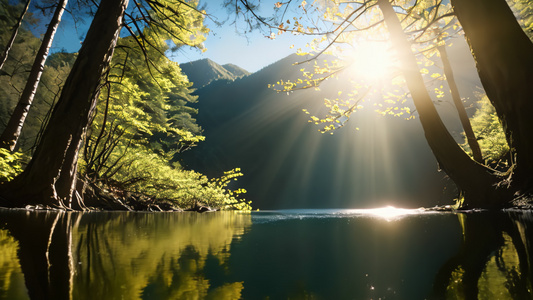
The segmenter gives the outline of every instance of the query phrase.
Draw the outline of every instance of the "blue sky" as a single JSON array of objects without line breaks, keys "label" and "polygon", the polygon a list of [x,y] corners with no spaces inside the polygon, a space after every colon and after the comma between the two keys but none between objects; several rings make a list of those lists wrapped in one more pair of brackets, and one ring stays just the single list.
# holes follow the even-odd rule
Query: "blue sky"
[{"label": "blue sky", "polygon": [[[226,25],[220,28],[207,24],[212,31],[207,38],[205,44],[207,51],[202,53],[196,49],[185,49],[177,53],[178,56],[171,58],[180,63],[206,58],[208,58],[220,64],[233,63],[251,72],[254,72],[295,52],[296,49],[302,47],[310,38],[294,36],[287,34],[279,36],[274,40],[271,40],[259,32],[254,32],[245,36],[239,35],[231,25]],[[290,45],[295,45],[294,49],[290,49]]]},{"label": "blue sky", "polygon": [[[210,14],[219,21],[226,21],[223,26],[217,26],[208,17],[205,21],[205,25],[212,30],[205,43],[207,51],[203,53],[195,49],[186,49],[173,58],[176,61],[181,63],[200,59],[204,58],[208,58],[220,64],[233,63],[251,72],[254,72],[295,52],[295,49],[302,47],[312,39],[309,37],[299,36],[295,36],[291,34],[284,34],[273,40],[266,37],[267,33],[256,30],[243,35],[245,26],[242,21],[232,24],[234,19],[234,15],[230,15],[222,5],[223,0],[202,0],[199,6],[205,5],[207,13]],[[264,16],[272,16],[275,1],[262,1],[260,13]],[[294,49],[290,49],[290,45],[295,45]]]},{"label": "blue sky", "polygon": [[[303,47],[312,38],[303,36],[295,36],[291,34],[284,34],[273,40],[265,37],[266,33],[256,30],[243,35],[244,22],[231,23],[235,16],[229,14],[222,6],[223,0],[202,0],[199,6],[205,5],[206,12],[218,21],[226,21],[223,26],[218,26],[210,19],[206,17],[205,24],[211,31],[207,37],[205,44],[207,51],[203,53],[196,49],[185,47],[171,57],[172,60],[183,63],[200,59],[208,58],[220,64],[232,63],[249,71],[254,72],[295,52],[295,49]],[[63,49],[69,52],[78,52],[85,32],[90,24],[88,19],[85,24],[75,24],[70,15],[65,13],[59,29],[56,34],[52,51],[59,51]],[[271,16],[275,1],[264,1],[260,13],[266,16]],[[42,17],[41,13],[36,13],[37,17]],[[295,45],[294,49],[290,49],[291,45]]]}]

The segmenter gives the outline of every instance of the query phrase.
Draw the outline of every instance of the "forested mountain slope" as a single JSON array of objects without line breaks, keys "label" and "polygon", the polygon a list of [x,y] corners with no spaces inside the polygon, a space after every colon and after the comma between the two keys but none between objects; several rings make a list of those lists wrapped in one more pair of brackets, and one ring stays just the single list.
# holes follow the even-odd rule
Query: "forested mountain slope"
[{"label": "forested mountain slope", "polygon": [[[403,118],[383,117],[375,113],[371,101],[366,104],[367,108],[353,115],[349,123],[332,135],[318,133],[318,127],[308,122],[309,116],[303,113],[302,109],[317,112],[324,110],[323,99],[335,94],[347,84],[341,80],[331,80],[322,86],[320,92],[312,90],[297,91],[288,95],[268,88],[268,84],[274,83],[281,79],[294,79],[300,76],[299,69],[303,67],[292,65],[303,58],[293,55],[277,62],[249,76],[233,81],[218,80],[197,91],[199,112],[197,119],[207,138],[195,150],[183,154],[182,159],[188,167],[210,174],[216,174],[235,167],[241,167],[245,177],[239,179],[239,185],[248,190],[248,198],[252,200],[255,206],[261,209],[311,207],[367,207],[391,204],[415,207],[450,201],[445,187],[448,183],[443,173],[439,173],[437,164],[426,142],[418,120],[407,121]],[[453,106],[444,104],[441,108],[459,137],[460,128],[455,120]]]}]

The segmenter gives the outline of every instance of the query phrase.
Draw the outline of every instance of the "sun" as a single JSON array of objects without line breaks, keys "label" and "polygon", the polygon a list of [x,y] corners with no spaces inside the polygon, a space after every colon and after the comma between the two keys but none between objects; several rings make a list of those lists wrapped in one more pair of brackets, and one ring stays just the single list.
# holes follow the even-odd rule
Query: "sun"
[{"label": "sun", "polygon": [[352,76],[363,80],[372,82],[378,80],[380,80],[390,75],[393,69],[393,60],[390,49],[387,43],[381,42],[372,42],[366,41],[353,45],[353,51],[350,51],[349,57],[346,57],[349,63],[348,70]]}]

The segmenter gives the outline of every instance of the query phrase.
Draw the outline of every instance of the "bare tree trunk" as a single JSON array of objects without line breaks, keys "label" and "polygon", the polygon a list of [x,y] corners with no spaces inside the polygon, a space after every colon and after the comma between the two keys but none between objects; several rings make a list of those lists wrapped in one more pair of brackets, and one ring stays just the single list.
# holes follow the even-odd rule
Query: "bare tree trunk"
[{"label": "bare tree trunk", "polygon": [[474,160],[480,164],[484,164],[484,162],[481,149],[474,133],[469,119],[461,99],[455,80],[445,47],[445,45],[441,45],[437,47],[437,48],[441,57],[446,78],[451,92],[452,98],[459,116],[464,132],[473,155]]},{"label": "bare tree trunk", "polygon": [[28,0],[25,5],[17,22],[18,23],[13,26],[13,30],[12,35],[5,48],[1,56],[0,57],[0,70],[2,69],[6,61],[15,39],[18,33],[19,28],[22,24],[23,19],[29,7],[31,0]]},{"label": "bare tree trunk", "polygon": [[[394,48],[398,54],[403,74],[415,105],[428,143],[440,166],[455,183],[464,194],[465,198],[465,205],[477,207],[502,207],[505,202],[511,200],[507,190],[500,189],[497,194],[495,185],[502,179],[492,170],[472,160],[457,143],[446,128],[440,117],[426,88],[410,44],[402,28],[395,11],[388,0],[378,0],[379,7],[383,13],[391,38]],[[500,195],[500,191],[506,195]]]},{"label": "bare tree trunk", "polygon": [[456,15],[462,26],[475,59],[479,76],[488,97],[494,106],[504,128],[509,145],[515,155],[516,167],[514,171],[512,184],[516,185],[524,192],[532,192],[533,180],[533,119],[531,115],[533,111],[533,44],[521,28],[505,0],[451,0]]},{"label": "bare tree trunk", "polygon": [[77,181],[78,154],[88,126],[93,115],[100,89],[103,71],[107,70],[121,29],[123,15],[129,0],[107,0],[101,2],[76,60],[63,88],[62,93],[51,116],[49,123],[37,148],[32,159],[22,174],[11,181],[0,186],[0,195],[7,201],[17,206],[35,203],[44,204],[56,207],[70,208]]},{"label": "bare tree trunk", "polygon": [[26,117],[33,102],[40,80],[48,54],[65,8],[68,0],[60,0],[57,6],[51,21],[44,36],[43,40],[35,58],[29,77],[26,83],[25,87],[14,111],[12,114],[4,131],[0,137],[0,147],[14,151],[17,142],[22,130]]}]

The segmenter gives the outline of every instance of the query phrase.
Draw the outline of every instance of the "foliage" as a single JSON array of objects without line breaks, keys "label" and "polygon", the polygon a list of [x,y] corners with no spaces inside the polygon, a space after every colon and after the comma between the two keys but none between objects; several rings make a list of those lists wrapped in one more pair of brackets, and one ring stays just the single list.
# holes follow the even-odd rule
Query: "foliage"
[{"label": "foliage", "polygon": [[520,24],[527,35],[533,41],[533,0],[508,0],[509,5],[514,11],[518,19]]},{"label": "foliage", "polygon": [[[163,25],[146,27],[135,35],[119,39],[106,85],[102,91],[97,108],[97,114],[89,130],[81,170],[90,180],[107,182],[129,191],[141,193],[154,198],[169,200],[182,207],[194,206],[197,202],[222,209],[250,209],[249,203],[237,199],[240,190],[233,191],[226,188],[230,180],[243,174],[234,170],[215,180],[209,180],[204,176],[196,172],[183,170],[177,163],[169,163],[182,152],[191,148],[204,139],[201,129],[193,117],[198,111],[188,105],[195,102],[197,97],[192,95],[192,84],[182,72],[178,64],[169,60],[164,53],[171,49],[166,39],[174,40],[174,47],[185,44],[200,46],[205,28],[201,22],[197,22],[202,15],[192,7],[181,5],[169,9],[180,14],[177,19],[171,22],[175,32],[166,31],[159,27]],[[162,11],[155,11],[151,16],[155,18]],[[179,22],[181,27],[175,28]]]},{"label": "foliage", "polygon": [[[0,74],[0,121],[0,131],[4,128],[14,108],[20,97],[28,76],[28,71],[31,67],[36,52],[40,44],[40,40],[28,29],[29,24],[37,22],[32,14],[28,12],[5,65]],[[51,108],[57,99],[74,60],[75,54],[59,52],[50,54],[46,62],[39,86],[31,109],[24,125],[22,133],[18,143],[18,148],[22,151],[26,151],[33,147],[49,116]],[[3,10],[0,14],[0,24],[6,24],[0,27],[0,47],[4,46],[4,42],[9,35],[12,21],[9,15],[3,16]],[[17,6],[6,5],[6,14]]]},{"label": "foliage", "polygon": [[[137,8],[129,11],[125,19],[127,29],[134,35],[119,39],[111,65],[96,108],[97,112],[89,129],[79,169],[82,174],[96,181],[113,183],[136,192],[142,192],[154,198],[165,198],[182,206],[193,205],[195,201],[222,208],[249,209],[249,204],[237,199],[239,192],[227,189],[229,178],[241,176],[240,172],[233,171],[213,181],[194,171],[185,171],[177,164],[169,163],[180,153],[191,148],[204,139],[201,128],[193,117],[198,111],[189,105],[195,102],[197,97],[192,95],[192,84],[182,72],[178,64],[169,60],[164,53],[168,51],[175,51],[185,44],[203,49],[202,43],[208,30],[203,24],[204,12],[197,9],[195,2],[170,1],[136,1]],[[48,57],[34,104],[23,130],[19,144],[20,150],[27,151],[39,142],[40,137],[77,55],[58,51]],[[29,13],[0,78],[0,120],[7,120],[19,98],[27,76],[26,70],[31,67],[33,55],[41,42],[27,28],[27,22],[34,22]],[[21,171],[20,154],[0,153],[1,180],[8,181]],[[9,35],[9,21],[18,15],[16,7],[3,0],[1,5],[7,9],[0,14],[0,22],[5,23],[0,32],[0,42],[4,42]],[[178,189],[174,191],[159,189],[167,184]],[[194,189],[187,194],[186,188]],[[138,158],[141,153],[147,157]],[[124,173],[126,169],[133,173]]]},{"label": "foliage", "polygon": [[[6,63],[0,73],[0,130],[3,130],[19,98],[28,76],[28,71],[31,67],[34,56],[40,44],[39,39],[33,36],[27,26],[27,22],[33,22],[32,13],[27,13],[24,19],[23,25],[20,29],[7,59]],[[11,31],[12,27],[15,23],[21,9],[21,5],[11,6],[8,0],[1,0],[0,5],[0,51],[3,51],[12,33]]]},{"label": "foliage", "polygon": [[190,95],[190,84],[176,63],[172,62],[155,50],[149,52],[152,62],[158,66],[158,70],[151,73],[150,68],[144,61],[142,52],[132,37],[120,39],[119,48],[113,61],[114,65],[110,72],[109,78],[117,80],[109,83],[104,89],[97,107],[97,114],[89,131],[84,153],[85,165],[85,173],[94,180],[110,180],[124,164],[123,157],[127,154],[129,146],[146,149],[170,160],[176,154],[193,146],[205,138],[200,135],[201,130],[191,115],[197,112],[186,104],[193,102],[197,99]]},{"label": "foliage", "polygon": [[[509,163],[508,161],[509,149],[503,128],[494,108],[485,94],[479,102],[480,106],[471,120],[472,127],[478,139],[485,161],[490,165],[496,167],[507,167]],[[469,150],[466,142],[465,148]]]},{"label": "foliage", "polygon": [[[187,105],[196,101],[196,97],[191,95],[190,83],[177,64],[169,60],[163,54],[170,47],[147,27],[143,34],[144,38],[150,40],[150,46],[142,47],[137,43],[137,37],[129,37],[120,39],[108,78],[108,83],[102,92],[97,109],[97,114],[88,134],[88,140],[84,153],[89,175],[96,178],[101,177],[104,170],[117,163],[107,161],[110,152],[119,145],[125,145],[132,144],[149,146],[153,150],[170,159],[176,154],[188,149],[204,139],[201,133],[201,129],[196,123],[192,115],[196,114],[196,110]],[[149,57],[151,61],[145,61]]]},{"label": "foliage", "polygon": [[[159,0],[157,1],[134,1],[135,8],[125,14],[125,27],[136,40],[138,44],[144,47],[155,47],[160,41],[171,42],[172,46],[171,51],[175,51],[185,45],[196,47],[204,51],[206,50],[202,43],[204,42],[209,29],[203,25],[203,20],[206,12],[197,8],[198,1],[168,0]],[[145,34],[148,27],[152,36]],[[156,41],[152,37],[157,37]]]},{"label": "foliage", "polygon": [[8,181],[12,179],[17,175],[22,172],[22,162],[23,158],[22,153],[18,152],[11,153],[8,149],[0,148],[0,182],[4,182]]},{"label": "foliage", "polygon": [[[303,111],[311,116],[309,122],[322,126],[320,132],[330,132],[344,126],[353,113],[367,106],[364,102],[372,102],[371,106],[380,114],[411,119],[415,118],[415,108],[407,102],[411,96],[405,85],[405,81],[399,69],[396,54],[391,45],[388,31],[384,24],[383,16],[376,1],[341,3],[333,1],[302,3],[298,8],[304,16],[293,20],[277,20],[280,24],[276,35],[287,33],[298,34],[319,35],[312,42],[305,45],[306,49],[298,48],[296,54],[308,57],[303,62],[314,62],[313,66],[301,69],[302,77],[296,81],[282,80],[270,86],[281,93],[310,88],[319,89],[320,84],[326,80],[340,76],[352,78],[352,88],[339,91],[338,95],[323,100],[328,113],[317,115],[308,111]],[[405,32],[409,37],[413,48],[416,52],[421,72],[434,94],[435,101],[439,102],[445,96],[444,85],[437,82],[445,79],[434,66],[440,64],[437,46],[441,45],[460,29],[451,11],[451,5],[436,1],[419,1],[414,4],[408,1],[395,1],[395,10],[400,18]],[[289,3],[280,3],[277,10],[284,11],[288,8]]]},{"label": "foliage", "polygon": [[[121,188],[129,191],[141,193],[157,199],[168,200],[181,207],[192,207],[198,203],[222,209],[228,209],[251,210],[250,203],[238,198],[242,194],[246,192],[242,189],[234,190],[228,189],[228,185],[242,175],[239,168],[224,173],[221,177],[209,180],[206,176],[194,171],[184,170],[177,162],[171,165],[159,155],[141,147],[125,153],[122,157],[122,166],[113,177],[113,181],[118,182]],[[117,150],[113,155],[120,155]],[[112,156],[111,160],[118,158]]]}]

